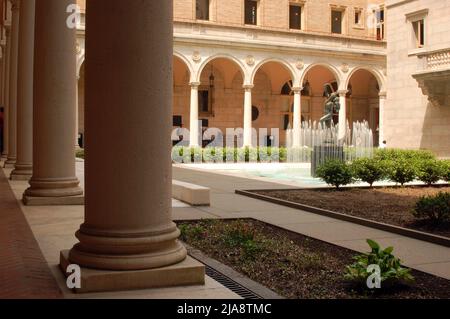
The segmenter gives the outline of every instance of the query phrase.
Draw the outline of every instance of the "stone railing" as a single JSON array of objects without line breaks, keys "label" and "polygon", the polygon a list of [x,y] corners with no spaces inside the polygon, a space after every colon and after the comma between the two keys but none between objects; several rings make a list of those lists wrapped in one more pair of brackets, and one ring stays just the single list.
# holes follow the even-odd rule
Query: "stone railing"
[{"label": "stone railing", "polygon": [[426,67],[428,70],[432,70],[446,68],[450,68],[450,49],[445,49],[447,50],[442,50],[435,52],[429,53],[426,57]]}]

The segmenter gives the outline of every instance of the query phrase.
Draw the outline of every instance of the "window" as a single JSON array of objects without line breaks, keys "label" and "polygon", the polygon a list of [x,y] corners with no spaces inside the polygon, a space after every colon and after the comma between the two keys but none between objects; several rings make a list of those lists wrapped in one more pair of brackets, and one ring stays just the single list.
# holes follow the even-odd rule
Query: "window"
[{"label": "window", "polygon": [[201,20],[209,20],[209,12],[210,0],[196,0],[196,19]]},{"label": "window", "polygon": [[199,89],[199,93],[198,91],[199,96],[198,100],[199,104],[198,103],[199,110],[199,114],[211,113],[210,112],[210,105],[209,100],[210,102],[209,95],[209,90],[207,89]]},{"label": "window", "polygon": [[331,32],[337,34],[342,34],[342,11],[332,10],[331,14],[332,24]]},{"label": "window", "polygon": [[182,127],[182,116],[180,115],[173,115],[173,126],[178,127]]},{"label": "window", "polygon": [[385,23],[384,10],[382,7],[381,9],[375,12],[376,18],[376,36],[377,40],[383,40],[384,38],[385,28],[384,21]]},{"label": "window", "polygon": [[355,8],[354,11],[354,25],[361,27],[363,27],[363,10],[359,8]]},{"label": "window", "polygon": [[289,8],[289,25],[290,29],[294,29],[301,30],[302,28],[302,6],[294,4],[291,4]]},{"label": "window", "polygon": [[416,47],[419,48],[423,47],[425,44],[425,32],[424,19],[420,19],[422,20],[415,21],[412,23],[414,34],[414,38]]},{"label": "window", "polygon": [[244,23],[246,24],[253,25],[257,25],[258,23],[258,1],[254,0],[245,0],[245,19]]}]

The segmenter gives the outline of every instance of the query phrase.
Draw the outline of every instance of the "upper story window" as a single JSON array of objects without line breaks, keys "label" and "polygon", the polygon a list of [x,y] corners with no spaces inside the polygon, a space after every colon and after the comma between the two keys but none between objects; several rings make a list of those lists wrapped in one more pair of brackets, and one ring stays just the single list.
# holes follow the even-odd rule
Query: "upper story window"
[{"label": "upper story window", "polygon": [[343,28],[343,11],[339,10],[334,10],[334,8],[331,12],[331,32],[337,34],[342,34]]},{"label": "upper story window", "polygon": [[381,8],[375,12],[376,22],[376,36],[377,40],[384,40],[385,36],[385,13],[384,8]]},{"label": "upper story window", "polygon": [[361,8],[354,8],[354,26],[360,28],[364,28],[364,16],[363,9]]},{"label": "upper story window", "polygon": [[415,45],[418,48],[422,48],[425,44],[425,26],[424,19],[422,19],[412,22],[412,23],[414,35]]},{"label": "upper story window", "polygon": [[258,25],[259,21],[258,14],[259,1],[257,0],[245,0],[245,19],[244,23],[250,25]]},{"label": "upper story window", "polygon": [[210,0],[196,0],[196,19],[201,20],[210,20]]},{"label": "upper story window", "polygon": [[294,29],[301,30],[302,28],[302,21],[303,9],[302,5],[293,3],[291,3],[289,7],[289,27],[290,29]]}]

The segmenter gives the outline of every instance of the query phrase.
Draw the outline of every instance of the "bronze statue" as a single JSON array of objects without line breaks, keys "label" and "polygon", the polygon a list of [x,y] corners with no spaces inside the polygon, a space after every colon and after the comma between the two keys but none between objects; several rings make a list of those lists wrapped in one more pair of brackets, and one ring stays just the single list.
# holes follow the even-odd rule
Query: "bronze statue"
[{"label": "bronze statue", "polygon": [[331,84],[328,83],[324,85],[324,94],[327,98],[324,105],[324,111],[325,115],[319,120],[320,124],[325,124],[325,127],[331,127],[331,124],[335,113],[338,113],[340,109],[339,96],[338,92],[334,92],[333,88],[332,88]]}]

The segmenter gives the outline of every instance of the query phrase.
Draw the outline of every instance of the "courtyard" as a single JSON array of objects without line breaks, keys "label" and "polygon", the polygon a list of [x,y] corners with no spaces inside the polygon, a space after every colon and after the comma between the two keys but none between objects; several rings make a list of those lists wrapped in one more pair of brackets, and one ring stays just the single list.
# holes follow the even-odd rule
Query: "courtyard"
[{"label": "courtyard", "polygon": [[165,306],[157,300],[173,300],[168,309],[179,315],[219,316],[243,315],[274,316],[310,301],[339,305],[346,300],[444,300],[450,300],[450,43],[447,36],[450,8],[438,0],[337,0],[333,2],[298,0],[175,0],[171,1],[113,0],[0,0],[0,299],[63,299],[80,302],[89,299],[141,299],[158,309]]}]

